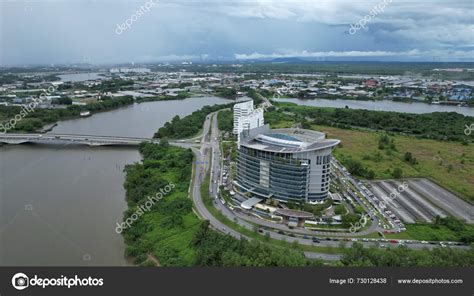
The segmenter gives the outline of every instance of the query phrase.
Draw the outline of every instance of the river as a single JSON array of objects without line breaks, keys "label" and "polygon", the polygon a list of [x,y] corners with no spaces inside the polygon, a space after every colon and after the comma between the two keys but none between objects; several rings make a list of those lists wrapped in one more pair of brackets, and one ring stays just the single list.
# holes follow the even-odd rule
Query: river
[{"label": "river", "polygon": [[336,100],[322,99],[314,99],[306,100],[294,98],[282,98],[276,100],[280,102],[292,102],[301,105],[321,107],[346,108],[344,107],[347,106],[353,109],[363,109],[381,111],[390,111],[406,113],[414,113],[419,114],[437,112],[456,112],[468,116],[474,116],[474,108],[470,107],[463,107],[427,104],[420,102],[407,103],[403,102],[396,102],[388,100],[376,101],[369,101],[347,100],[340,99]]},{"label": "river", "polygon": [[[123,212],[126,208],[123,169],[125,165],[140,161],[140,156],[136,148],[71,146],[26,145],[7,146],[0,147],[0,266],[121,266],[130,264],[124,257],[125,247],[122,236],[115,232],[116,223],[122,220]],[[90,117],[60,122],[51,133],[61,133],[142,137],[152,137],[157,130],[176,115],[185,116],[206,105],[229,103],[229,100],[213,97],[199,97],[182,100],[142,103],[108,112],[96,114]]]}]

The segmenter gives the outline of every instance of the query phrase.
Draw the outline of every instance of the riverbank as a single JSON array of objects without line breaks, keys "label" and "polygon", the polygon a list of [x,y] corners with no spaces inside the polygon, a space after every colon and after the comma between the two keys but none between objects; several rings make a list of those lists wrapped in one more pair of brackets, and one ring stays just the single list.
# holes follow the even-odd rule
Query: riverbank
[{"label": "riverbank", "polygon": [[[91,114],[105,112],[120,108],[134,103],[135,102],[133,98],[129,96],[124,97],[103,99],[102,101],[86,105],[87,106],[70,106],[66,109],[36,109],[20,120],[16,121],[14,128],[8,129],[7,132],[43,132],[46,130],[50,130],[57,122],[81,117],[81,112],[89,111]],[[0,122],[7,122],[22,112],[22,107],[0,107]]]},{"label": "riverbank", "polygon": [[333,100],[356,101],[389,102],[414,103],[418,103],[432,105],[441,105],[465,107],[474,107],[474,103],[467,102],[461,101],[437,101],[421,100],[417,100],[409,98],[400,98],[396,97],[392,99],[385,98],[379,97],[372,97],[360,96],[356,97],[339,95],[323,95],[315,96],[297,97],[284,95],[272,95],[270,94],[266,97],[269,99],[290,99],[309,100],[307,101],[316,100]]},{"label": "riverbank", "polygon": [[[33,132],[42,133],[49,132],[57,126],[58,122],[82,118],[81,112],[89,111],[91,115],[102,113],[115,110],[132,105],[136,103],[140,104],[152,102],[169,101],[180,101],[196,97],[207,98],[203,96],[192,96],[188,94],[181,94],[177,96],[163,96],[134,99],[132,96],[127,96],[111,99],[104,99],[98,102],[89,104],[85,106],[70,106],[65,109],[36,109],[21,120],[17,122],[15,128],[7,130],[11,133],[25,132],[26,133]],[[20,113],[22,107],[10,107],[0,106],[0,122],[7,122]]]}]

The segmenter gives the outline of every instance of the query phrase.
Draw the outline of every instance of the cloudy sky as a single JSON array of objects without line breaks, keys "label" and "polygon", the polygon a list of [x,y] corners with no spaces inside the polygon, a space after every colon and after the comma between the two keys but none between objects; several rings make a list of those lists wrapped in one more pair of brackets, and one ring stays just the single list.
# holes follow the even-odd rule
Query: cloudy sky
[{"label": "cloudy sky", "polygon": [[[80,63],[121,63],[190,60],[198,61],[267,58],[305,57],[320,60],[347,59],[418,61],[474,61],[474,0],[364,0],[360,1],[342,0],[316,0],[310,1],[288,0],[137,0],[0,0],[0,65]],[[120,25],[127,22],[131,25]]]}]

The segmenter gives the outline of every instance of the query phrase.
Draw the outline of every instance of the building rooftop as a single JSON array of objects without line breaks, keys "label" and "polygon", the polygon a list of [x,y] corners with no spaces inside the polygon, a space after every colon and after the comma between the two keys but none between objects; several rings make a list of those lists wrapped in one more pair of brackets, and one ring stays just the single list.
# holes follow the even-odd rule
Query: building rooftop
[{"label": "building rooftop", "polygon": [[317,150],[334,147],[340,143],[340,141],[336,139],[325,139],[324,133],[310,130],[289,128],[285,129],[270,129],[268,124],[248,131],[244,131],[241,136],[240,145],[250,148],[274,152],[285,153],[291,153]]}]

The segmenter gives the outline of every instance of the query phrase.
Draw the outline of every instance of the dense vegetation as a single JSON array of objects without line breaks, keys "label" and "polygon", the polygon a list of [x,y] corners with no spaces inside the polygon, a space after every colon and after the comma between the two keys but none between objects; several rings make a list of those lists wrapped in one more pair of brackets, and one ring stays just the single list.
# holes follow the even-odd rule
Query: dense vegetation
[{"label": "dense vegetation", "polygon": [[253,99],[254,103],[255,106],[257,106],[264,102],[263,101],[262,95],[258,94],[260,93],[256,91],[253,89],[249,88],[244,90],[248,91],[247,92],[247,96]]},{"label": "dense vegetation", "polygon": [[233,111],[229,110],[223,110],[225,111],[220,111],[218,114],[218,126],[219,130],[226,132],[232,132],[233,128]]},{"label": "dense vegetation", "polygon": [[[42,128],[44,125],[56,122],[59,120],[71,118],[80,116],[80,112],[88,110],[92,113],[105,111],[117,108],[123,106],[133,104],[134,100],[131,96],[123,96],[125,97],[115,98],[114,99],[105,97],[101,101],[83,106],[79,106],[75,105],[69,106],[65,109],[36,109],[16,124],[15,128],[10,130],[10,132],[32,132]],[[0,122],[5,123],[14,118],[23,109],[20,107],[10,107],[0,106]]]},{"label": "dense vegetation", "polygon": [[215,95],[221,97],[229,99],[236,99],[237,97],[237,93],[236,89],[229,87],[222,87],[218,88],[214,88]]},{"label": "dense vegetation", "polygon": [[52,74],[41,76],[32,77],[23,75],[19,75],[8,73],[4,73],[6,74],[0,74],[0,85],[16,83],[16,82],[21,81],[25,84],[26,83],[30,83],[47,82],[56,81],[60,80],[60,77],[59,77],[54,74]]},{"label": "dense vegetation", "polygon": [[130,87],[134,84],[134,80],[118,79],[114,79],[110,80],[103,80],[101,83],[94,86],[91,89],[98,91],[105,92],[115,92],[126,89],[126,87]]},{"label": "dense vegetation", "polygon": [[341,263],[345,266],[351,266],[368,267],[372,266],[383,267],[412,267],[416,266],[433,267],[470,267],[474,266],[474,249],[463,250],[446,248],[436,248],[432,250],[425,249],[421,250],[412,250],[405,247],[389,248],[385,250],[376,247],[364,248],[360,243],[355,243],[352,247],[345,250]]},{"label": "dense vegetation", "polygon": [[218,233],[210,229],[208,221],[204,221],[195,236],[192,245],[197,248],[195,265],[200,266],[255,266],[259,267],[272,266],[285,266],[289,267],[308,266],[322,266],[321,262],[317,260],[310,260],[305,257],[302,252],[285,248],[280,248],[274,247],[254,241],[249,241],[245,239],[238,240],[230,236]]},{"label": "dense vegetation", "polygon": [[289,117],[288,112],[293,113],[300,118],[304,125],[313,124],[324,125],[347,129],[355,127],[399,133],[411,135],[422,138],[441,140],[462,141],[460,142],[468,141],[468,137],[464,134],[465,126],[474,122],[474,117],[465,116],[461,114],[453,112],[445,113],[439,112],[424,114],[418,114],[350,109],[318,108],[305,106],[301,106],[291,103],[276,103],[280,108],[277,112],[266,112],[266,122],[272,123],[284,116]]},{"label": "dense vegetation", "polygon": [[182,100],[187,98],[191,96],[190,95],[188,92],[180,92],[175,96],[168,95],[164,95],[149,97],[142,97],[136,98],[136,101],[140,103],[144,102],[159,101],[178,100]]},{"label": "dense vegetation", "polygon": [[191,114],[185,117],[181,118],[178,116],[173,117],[172,121],[167,123],[162,127],[158,131],[154,136],[156,138],[167,138],[174,139],[190,137],[197,135],[201,129],[208,114],[224,108],[228,108],[234,105],[232,104],[228,104],[224,105],[205,106],[199,110],[195,111]]},{"label": "dense vegetation", "polygon": [[192,151],[169,146],[164,140],[160,145],[148,144],[142,144],[139,149],[143,157],[143,162],[125,166],[126,180],[124,186],[126,190],[126,197],[129,209],[124,213],[124,221],[138,210],[138,206],[146,202],[148,196],[153,196],[168,184],[174,184],[174,188],[152,207],[150,211],[146,212],[133,223],[130,228],[124,230],[123,234],[127,245],[126,255],[132,256],[137,264],[149,264],[147,255],[151,254],[158,259],[163,266],[179,266],[190,265],[194,260],[195,252],[189,248],[189,243],[199,227],[199,221],[192,211],[192,202],[187,196],[193,158]]},{"label": "dense vegetation", "polygon": [[474,242],[474,225],[463,222],[452,217],[441,218],[437,217],[434,223],[425,223],[407,224],[407,230],[402,238],[430,241],[458,241],[469,244]]}]

